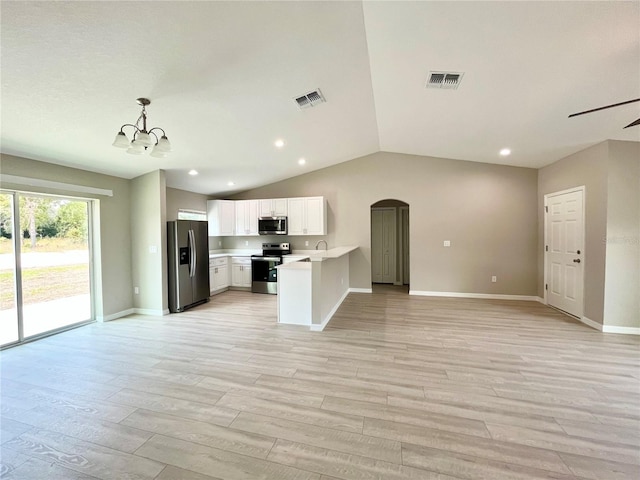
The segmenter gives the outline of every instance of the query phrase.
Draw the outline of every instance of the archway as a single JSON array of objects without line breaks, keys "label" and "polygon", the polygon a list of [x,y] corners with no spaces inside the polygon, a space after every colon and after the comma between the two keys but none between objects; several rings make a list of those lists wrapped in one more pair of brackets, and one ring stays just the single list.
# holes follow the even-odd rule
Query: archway
[{"label": "archway", "polygon": [[408,293],[410,280],[410,267],[409,204],[403,201],[395,199],[383,199],[371,205],[371,273],[372,289],[379,289],[394,286],[393,290]]}]

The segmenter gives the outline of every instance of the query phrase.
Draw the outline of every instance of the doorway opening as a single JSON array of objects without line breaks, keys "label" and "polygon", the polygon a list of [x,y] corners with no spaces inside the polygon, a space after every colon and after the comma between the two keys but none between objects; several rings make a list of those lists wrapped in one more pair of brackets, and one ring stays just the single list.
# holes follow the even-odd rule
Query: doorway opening
[{"label": "doorway opening", "polygon": [[386,292],[391,290],[408,294],[410,281],[410,247],[409,204],[398,199],[384,199],[371,205],[371,274],[373,291],[382,290]]},{"label": "doorway opening", "polygon": [[0,196],[0,298],[0,347],[18,344],[93,320],[93,306],[91,260],[91,200],[9,191],[1,191]]}]

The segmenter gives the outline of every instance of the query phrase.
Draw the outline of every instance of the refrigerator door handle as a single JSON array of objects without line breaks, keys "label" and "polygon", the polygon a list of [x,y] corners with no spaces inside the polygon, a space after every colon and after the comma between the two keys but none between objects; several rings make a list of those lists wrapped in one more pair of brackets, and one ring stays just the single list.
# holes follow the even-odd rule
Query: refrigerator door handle
[{"label": "refrigerator door handle", "polygon": [[189,252],[189,277],[193,277],[194,275],[194,249],[193,232],[190,228],[190,230],[188,230]]},{"label": "refrigerator door handle", "polygon": [[190,230],[192,238],[193,244],[192,253],[193,251],[192,260],[192,277],[195,277],[196,273],[197,257],[197,246],[196,242],[197,242],[194,230]]}]

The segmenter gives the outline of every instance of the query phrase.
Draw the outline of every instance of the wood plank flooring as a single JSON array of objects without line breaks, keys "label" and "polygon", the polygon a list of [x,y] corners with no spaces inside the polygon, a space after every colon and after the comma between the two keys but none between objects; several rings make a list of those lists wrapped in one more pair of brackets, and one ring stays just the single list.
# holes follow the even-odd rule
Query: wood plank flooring
[{"label": "wood plank flooring", "polygon": [[540,304],[527,302],[411,297],[395,288],[376,288],[373,294],[350,294],[324,332],[276,324],[276,297],[229,291],[190,311],[164,317],[134,316],[103,324],[94,324],[1,352],[0,478],[38,480],[64,479],[211,480],[217,479],[332,480],[458,479],[515,480],[549,479],[632,480],[640,478],[640,338],[633,336],[602,334]]}]

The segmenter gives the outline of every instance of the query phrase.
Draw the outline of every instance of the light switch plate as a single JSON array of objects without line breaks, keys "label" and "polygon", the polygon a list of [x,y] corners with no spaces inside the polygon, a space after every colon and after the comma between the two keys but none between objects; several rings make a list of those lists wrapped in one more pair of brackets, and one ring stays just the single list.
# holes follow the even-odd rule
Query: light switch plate
[{"label": "light switch plate", "polygon": [[444,248],[445,247],[449,247],[451,246],[451,242],[449,240],[445,240],[443,243]]}]

